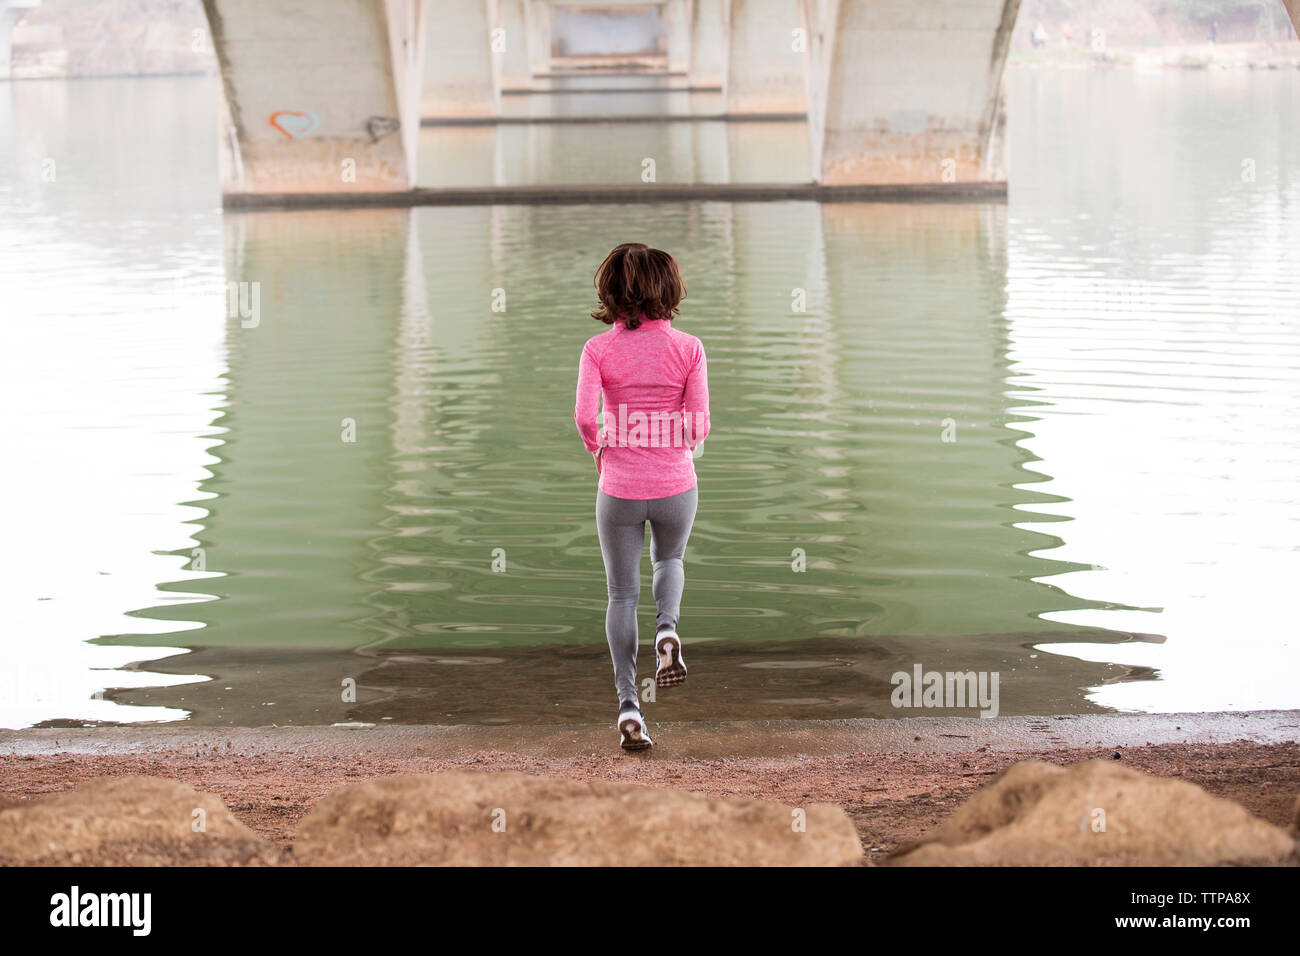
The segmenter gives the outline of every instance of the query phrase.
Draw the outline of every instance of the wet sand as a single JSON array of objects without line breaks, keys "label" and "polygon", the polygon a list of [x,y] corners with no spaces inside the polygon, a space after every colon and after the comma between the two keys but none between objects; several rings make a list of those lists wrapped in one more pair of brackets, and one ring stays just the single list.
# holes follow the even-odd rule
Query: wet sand
[{"label": "wet sand", "polygon": [[[172,708],[188,714],[185,726],[329,725],[341,721],[416,725],[555,726],[603,722],[614,717],[608,651],[605,643],[359,651],[319,648],[206,647],[140,665],[140,670],[165,674],[210,676],[195,683],[108,690],[104,697],[122,705]],[[902,710],[891,705],[893,672],[911,673],[915,663],[942,659],[945,671],[997,671],[1001,676],[998,713],[1006,715],[1113,713],[1088,699],[1088,689],[1110,683],[1153,679],[1152,669],[1091,662],[1049,651],[1054,642],[1079,639],[1097,643],[1160,642],[1159,636],[1092,630],[1067,635],[1051,632],[913,639],[887,636],[804,639],[774,642],[691,641],[691,692],[663,694],[647,708],[652,720],[672,722],[769,719],[812,720],[930,716],[975,716],[978,708]],[[346,679],[355,682],[355,702],[343,702],[339,690]],[[47,720],[42,727],[81,727],[83,720]]]},{"label": "wet sand", "polygon": [[428,727],[214,729],[175,727],[0,731],[0,800],[20,800],[67,789],[96,776],[143,774],[169,777],[218,795],[238,819],[284,848],[293,839],[298,823],[317,800],[338,787],[390,774],[425,773],[450,769],[509,770],[573,779],[611,780],[686,790],[713,796],[745,796],[787,803],[830,802],[844,807],[856,824],[868,862],[917,840],[1002,769],[1023,759],[1039,759],[1064,765],[1091,759],[1118,759],[1143,772],[1186,779],[1215,795],[1235,800],[1266,821],[1285,827],[1292,823],[1300,787],[1300,711],[1206,715],[1102,716],[979,719],[947,718],[865,721],[806,721],[664,724],[654,728],[658,746],[644,756],[618,752],[610,729],[585,725],[555,728]]}]

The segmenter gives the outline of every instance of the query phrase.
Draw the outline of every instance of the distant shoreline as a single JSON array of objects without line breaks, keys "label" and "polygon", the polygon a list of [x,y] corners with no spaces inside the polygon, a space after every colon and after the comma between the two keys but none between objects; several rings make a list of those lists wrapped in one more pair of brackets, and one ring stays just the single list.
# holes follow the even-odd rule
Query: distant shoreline
[{"label": "distant shoreline", "polygon": [[[1300,40],[1271,43],[1255,42],[1175,44],[1157,46],[1111,47],[1096,52],[1083,46],[1048,46],[1044,48],[1013,51],[1008,57],[1007,66],[1017,68],[1077,69],[1131,68],[1140,69],[1227,70],[1259,70],[1300,69]],[[22,63],[25,58],[15,46],[12,81],[49,80],[132,79],[218,76],[215,66],[203,69],[157,72],[69,73],[48,63],[49,51],[44,51],[45,63]],[[620,74],[607,71],[580,71],[572,75],[606,76]],[[645,75],[643,71],[630,71],[630,75]]]},{"label": "distant shoreline", "polygon": [[1275,43],[1207,43],[1138,47],[1117,47],[1096,51],[1080,47],[1039,49],[1014,52],[1008,57],[1007,66],[1017,68],[1097,69],[1112,68],[1206,70],[1257,70],[1300,69],[1300,40]]}]

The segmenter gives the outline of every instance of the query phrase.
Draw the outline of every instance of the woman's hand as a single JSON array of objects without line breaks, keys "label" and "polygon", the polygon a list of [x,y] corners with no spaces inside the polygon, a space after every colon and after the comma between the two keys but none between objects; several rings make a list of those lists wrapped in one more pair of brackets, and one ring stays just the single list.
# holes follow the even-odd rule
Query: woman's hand
[{"label": "woman's hand", "polygon": [[602,474],[602,454],[605,446],[600,446],[593,454],[596,466],[598,476]]}]

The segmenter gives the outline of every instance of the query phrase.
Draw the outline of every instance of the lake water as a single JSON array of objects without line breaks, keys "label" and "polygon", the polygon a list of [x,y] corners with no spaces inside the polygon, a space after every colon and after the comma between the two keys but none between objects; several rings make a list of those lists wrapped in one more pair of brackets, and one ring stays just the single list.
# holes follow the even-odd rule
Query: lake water
[{"label": "lake water", "polygon": [[[592,333],[590,274],[613,244],[635,238],[672,250],[691,285],[679,322],[709,349],[713,430],[698,461],[701,507],[688,552],[683,622],[692,681],[652,705],[655,720],[914,715],[889,703],[894,671],[998,671],[1001,714],[1290,708],[1299,705],[1293,595],[1300,559],[1300,73],[1152,73],[1022,70],[1009,73],[1011,188],[1006,203],[775,203],[464,207],[221,214],[216,165],[215,81],[209,78],[12,82],[0,94],[0,282],[5,290],[2,395],[6,424],[0,726],[183,720],[207,724],[604,722],[615,704],[603,633],[604,584],[593,520],[595,473],[571,422],[577,354]],[[808,151],[803,124],[709,122],[425,129],[420,140],[423,185],[636,182],[650,157],[660,182],[806,180]],[[509,98],[511,115],[719,111],[710,95],[628,93]],[[257,320],[227,316],[226,281],[256,292]],[[643,635],[652,627],[648,582],[642,600]]]}]

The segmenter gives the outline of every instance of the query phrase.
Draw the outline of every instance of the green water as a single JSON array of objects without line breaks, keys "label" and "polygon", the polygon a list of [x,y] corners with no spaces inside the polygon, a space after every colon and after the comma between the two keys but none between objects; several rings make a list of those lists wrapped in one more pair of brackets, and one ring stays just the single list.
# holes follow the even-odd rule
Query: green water
[{"label": "green water", "polygon": [[[713,431],[698,462],[701,507],[689,548],[682,634],[698,647],[690,693],[660,702],[659,718],[889,715],[889,674],[913,667],[1001,670],[1002,713],[1295,706],[1282,662],[1297,663],[1284,597],[1296,571],[1300,283],[1288,265],[1300,243],[1297,77],[1012,73],[1012,191],[1006,204],[698,203],[622,206],[501,206],[221,215],[209,79],[12,84],[0,111],[5,166],[2,279],[12,289],[5,394],[20,436],[5,499],[20,512],[8,551],[21,627],[2,638],[12,674],[0,715],[11,725],[57,720],[237,722],[606,720],[612,699],[603,641],[604,583],[592,520],[596,477],[571,421],[577,354],[592,333],[590,273],[612,245],[633,238],[672,250],[690,283],[680,323],[709,349]],[[648,155],[665,182],[805,179],[806,131],[797,123],[427,129],[420,140],[423,183],[635,182]],[[646,112],[669,97],[532,98],[510,110]],[[226,314],[223,281],[257,286],[257,324]],[[340,681],[352,677],[358,700],[340,701]]]}]

